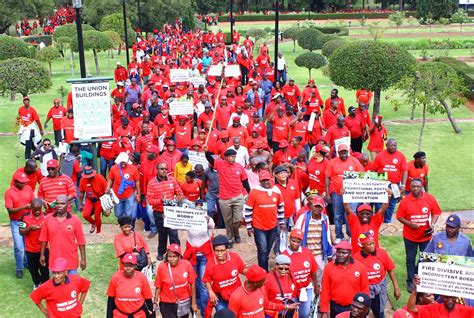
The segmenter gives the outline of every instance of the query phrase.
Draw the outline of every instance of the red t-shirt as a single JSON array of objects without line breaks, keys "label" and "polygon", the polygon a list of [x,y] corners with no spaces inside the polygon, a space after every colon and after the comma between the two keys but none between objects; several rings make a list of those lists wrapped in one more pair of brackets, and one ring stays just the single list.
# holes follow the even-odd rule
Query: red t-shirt
[{"label": "red t-shirt", "polygon": [[[374,131],[370,134],[369,139],[369,143],[367,149],[370,151],[376,152],[380,152],[384,150],[384,141],[387,136],[387,132],[385,127],[383,126],[379,126],[381,127],[375,127]],[[373,125],[371,128],[372,129]]]},{"label": "red t-shirt", "polygon": [[290,138],[292,139],[297,136],[303,137],[300,143],[301,145],[305,145],[307,143],[308,137],[308,122],[303,120],[299,121],[297,120],[291,129]]},{"label": "red t-shirt", "polygon": [[[340,97],[335,98],[337,106],[338,113],[339,111],[342,115],[346,116],[346,112],[344,103],[344,99]],[[327,98],[325,102],[325,110],[328,109],[330,109],[332,99],[331,98]]]},{"label": "red t-shirt", "polygon": [[248,291],[242,286],[235,290],[230,299],[228,309],[235,313],[237,318],[265,318],[264,307],[264,303],[266,299],[265,294],[264,288],[260,288],[254,291]]},{"label": "red t-shirt", "polygon": [[386,250],[381,248],[377,248],[374,254],[362,254],[362,252],[358,252],[353,255],[354,259],[359,261],[366,266],[369,283],[369,285],[373,285],[378,284],[386,277],[387,271],[391,271],[395,269],[395,265]]},{"label": "red t-shirt", "polygon": [[186,199],[193,202],[199,199],[200,198],[201,190],[200,192],[202,181],[200,180],[193,180],[195,181],[189,183],[187,182],[181,183],[180,186]]},{"label": "red t-shirt", "polygon": [[62,120],[61,127],[64,131],[64,138],[67,143],[71,143],[71,141],[75,139],[74,132],[74,118],[72,118],[64,117]]},{"label": "red t-shirt", "polygon": [[124,178],[130,181],[135,181],[135,186],[132,188],[131,186],[127,186],[122,194],[117,193],[120,186],[122,178],[120,174],[119,165],[113,165],[109,172],[108,178],[113,181],[113,189],[115,193],[119,199],[126,199],[130,197],[133,193],[136,186],[137,180],[138,182],[140,178],[138,170],[135,166],[128,164],[122,170],[122,174]]},{"label": "red t-shirt", "polygon": [[311,282],[311,275],[317,272],[318,266],[313,255],[311,251],[305,247],[300,247],[300,249],[295,252],[288,249],[281,253],[290,257],[291,261],[290,267],[290,271],[293,277],[295,284],[299,288],[307,287]]},{"label": "red t-shirt", "polygon": [[[245,206],[250,208],[254,210],[251,219],[252,227],[262,230],[269,230],[274,228],[277,224],[278,211],[279,205],[283,204],[283,199],[281,194],[277,192],[273,191],[271,195],[264,191],[256,189],[252,189],[249,194],[246,202]],[[246,214],[246,222],[248,218]]]},{"label": "red t-shirt", "polygon": [[[58,195],[71,195],[75,197],[77,196],[75,184],[73,183],[72,179],[64,175],[60,175],[54,178],[48,177],[44,177],[41,181],[38,190],[38,197],[43,199],[48,202],[52,202],[56,200]],[[51,213],[55,211],[55,209],[47,207],[46,213]],[[67,207],[69,213],[71,210],[71,204],[68,201]]]},{"label": "red t-shirt", "polygon": [[100,148],[100,157],[101,157],[107,160],[112,160],[115,158],[115,154],[114,147],[113,148],[114,143],[113,141],[109,141],[107,142],[102,142]]},{"label": "red t-shirt", "polygon": [[362,119],[358,116],[357,115],[353,117],[349,116],[348,115],[345,119],[345,126],[349,129],[351,137],[351,138],[355,139],[360,137],[361,135],[362,137],[362,132],[364,127]]},{"label": "red t-shirt", "polygon": [[214,169],[218,171],[219,181],[220,185],[219,192],[219,199],[226,200],[236,197],[242,194],[243,188],[242,181],[247,180],[247,175],[242,165],[238,163],[230,164],[223,160],[216,159],[214,162]]},{"label": "red t-shirt", "polygon": [[61,130],[61,126],[62,118],[66,115],[67,109],[62,106],[57,107],[53,106],[49,111],[47,115],[47,120],[52,119],[53,123],[53,129],[56,130]]},{"label": "red t-shirt", "polygon": [[[280,276],[276,272],[272,271],[267,274],[266,280],[264,286],[265,292],[267,296],[267,300],[277,304],[284,304],[284,299],[291,299],[298,296],[298,290],[291,276],[290,275]],[[264,313],[268,316],[274,317],[276,313],[275,310],[271,310],[266,308]],[[279,285],[276,279],[274,273],[278,276]],[[284,291],[282,296],[281,291]]]},{"label": "red t-shirt", "polygon": [[68,213],[68,216],[60,223],[53,213],[46,217],[40,235],[39,240],[42,242],[49,242],[50,248],[50,252],[49,259],[53,261],[60,257],[67,259],[67,270],[78,269],[78,245],[85,245],[86,243],[81,220],[76,216]]},{"label": "red t-shirt", "polygon": [[403,173],[408,170],[408,168],[405,156],[399,150],[392,154],[385,150],[379,153],[376,157],[374,161],[374,170],[380,173],[384,172],[388,172],[388,181],[393,183],[397,183],[401,182]]},{"label": "red t-shirt", "polygon": [[465,305],[456,304],[453,311],[448,312],[445,307],[443,303],[434,303],[433,304],[421,306],[417,306],[418,312],[418,318],[472,318],[474,315],[474,307],[465,306]]},{"label": "red t-shirt", "polygon": [[191,264],[187,260],[181,259],[175,267],[171,267],[175,288],[174,290],[168,266],[169,263],[165,262],[161,262],[157,270],[157,274],[154,286],[157,288],[161,289],[160,297],[160,301],[167,303],[177,303],[176,294],[177,294],[179,300],[184,300],[191,297],[191,289],[190,284],[194,284],[196,278],[196,274]]},{"label": "red t-shirt", "polygon": [[[33,173],[29,175],[25,173],[25,174],[29,179],[28,185],[30,186],[33,191],[35,190],[36,186],[37,183],[38,185],[43,177],[40,169],[35,169],[37,170]],[[13,175],[14,177],[15,173],[20,172],[24,173],[24,167],[22,167],[18,169],[13,173],[11,182],[10,186],[13,186]]]},{"label": "red t-shirt", "polygon": [[190,122],[188,121],[182,126],[178,123],[177,122],[175,126],[174,124],[175,131],[176,143],[176,147],[180,149],[187,148],[191,143],[192,138],[191,137],[192,130],[192,126]]},{"label": "red t-shirt", "polygon": [[276,151],[272,159],[273,164],[275,167],[283,163],[290,162],[293,158],[289,152],[290,151],[283,152],[281,149]]},{"label": "red t-shirt", "polygon": [[35,108],[31,106],[28,107],[28,109],[24,106],[23,106],[19,108],[18,115],[20,124],[25,127],[28,126],[34,122],[38,124],[40,131],[42,128],[42,126],[37,112]]},{"label": "red t-shirt", "polygon": [[42,300],[46,300],[46,306],[48,314],[48,317],[53,318],[76,317],[81,317],[82,311],[82,305],[79,301],[79,294],[88,292],[90,285],[90,281],[77,275],[68,275],[66,282],[60,285],[54,285],[53,278],[42,284],[30,294],[30,297],[35,304],[39,304]]},{"label": "red t-shirt", "polygon": [[406,191],[411,191],[411,181],[416,178],[421,179],[423,182],[423,186],[426,186],[426,177],[428,176],[429,168],[427,164],[420,168],[416,168],[415,165],[415,160],[411,160],[413,161],[408,162],[407,166],[408,170],[408,176],[406,186]]},{"label": "red t-shirt", "polygon": [[332,125],[328,130],[326,136],[325,135],[326,141],[331,145],[329,146],[333,147],[335,143],[335,140],[345,137],[351,137],[351,134],[349,130],[345,125],[341,128],[340,128],[336,125]]},{"label": "red t-shirt", "polygon": [[441,214],[441,210],[435,198],[430,193],[423,192],[419,198],[415,198],[412,193],[402,199],[397,210],[397,218],[402,217],[409,221],[419,225],[418,229],[413,229],[405,225],[403,227],[403,237],[414,242],[422,242],[429,241],[433,235],[425,236],[424,235],[425,230],[430,227],[430,221],[432,216]]},{"label": "red t-shirt", "polygon": [[273,134],[272,138],[273,142],[279,142],[282,140],[288,140],[289,133],[290,127],[289,125],[290,121],[286,116],[281,117],[275,116],[272,121],[273,127]]},{"label": "red t-shirt", "polygon": [[[115,305],[122,313],[131,313],[135,312],[143,306],[145,300],[153,298],[149,282],[144,274],[136,270],[132,278],[124,277],[123,271],[119,271],[112,274],[107,291],[107,296],[115,298]],[[114,310],[114,317],[127,317],[117,310]],[[146,317],[143,311],[139,315],[138,313],[133,316],[138,318]]]},{"label": "red t-shirt", "polygon": [[[31,230],[24,236],[25,246],[25,251],[33,253],[37,253],[41,251],[41,243],[39,237],[41,232],[41,228],[38,230]],[[36,218],[31,211],[22,216],[21,220],[24,224],[20,228],[26,228],[31,225],[38,225],[42,227],[44,223],[44,219],[46,215],[42,213]]]},{"label": "red t-shirt", "polygon": [[346,159],[348,160],[343,161],[338,157],[334,158],[330,160],[326,168],[325,173],[326,177],[330,177],[330,186],[329,191],[330,193],[334,192],[337,194],[341,194],[341,190],[343,186],[343,181],[344,171],[364,171],[363,167],[358,160],[350,156]]},{"label": "red t-shirt", "polygon": [[239,275],[239,273],[241,274],[246,267],[245,264],[237,253],[227,251],[227,259],[224,263],[220,263],[217,259],[210,259],[207,263],[203,279],[202,278],[203,283],[209,282],[212,286],[212,290],[217,294],[220,294],[224,300],[228,301],[235,290],[242,285]]},{"label": "red t-shirt", "polygon": [[[374,236],[375,240],[375,244],[378,249],[379,245],[379,230],[384,220],[384,213],[379,212],[375,213],[371,218],[370,223],[366,224],[361,224],[359,219],[356,214],[350,214],[347,219],[348,225],[349,225],[352,237],[358,238],[360,234],[367,232],[372,232]],[[361,249],[356,238],[351,240],[352,250],[353,255]]]},{"label": "red t-shirt", "polygon": [[293,217],[296,212],[296,200],[300,200],[300,191],[299,187],[295,181],[289,178],[285,187],[276,182],[276,185],[280,191],[283,198],[285,209],[285,218]]},{"label": "red t-shirt", "polygon": [[[14,186],[9,187],[4,195],[5,205],[6,209],[18,208],[27,204],[31,203],[34,197],[35,197],[33,191],[30,186],[26,185],[20,190]],[[29,211],[29,209],[24,209],[12,214],[9,213],[9,218],[16,221],[20,220],[23,214]]]},{"label": "red t-shirt", "polygon": [[325,159],[319,163],[314,159],[310,159],[308,164],[307,169],[309,180],[309,184],[310,190],[316,189],[322,195],[325,191],[325,171],[329,161]]},{"label": "red t-shirt", "polygon": [[327,129],[336,124],[337,122],[337,118],[342,114],[338,111],[337,111],[334,113],[331,109],[328,109],[324,110],[321,120],[322,121],[322,125]]},{"label": "red t-shirt", "polygon": [[296,106],[297,104],[298,97],[302,96],[301,95],[300,89],[295,85],[291,86],[289,84],[284,86],[283,87],[281,91],[283,95],[289,104],[293,106]]}]

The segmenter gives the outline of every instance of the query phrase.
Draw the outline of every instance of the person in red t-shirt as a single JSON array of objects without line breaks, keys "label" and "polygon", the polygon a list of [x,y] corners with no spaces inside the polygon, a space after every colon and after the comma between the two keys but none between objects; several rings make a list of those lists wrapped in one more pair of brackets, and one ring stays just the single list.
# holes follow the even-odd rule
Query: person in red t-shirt
[{"label": "person in red t-shirt", "polygon": [[340,115],[339,115],[336,120],[336,124],[328,128],[327,133],[325,137],[327,142],[330,146],[331,148],[335,146],[335,141],[342,138],[348,137],[352,137],[351,134],[350,130],[345,126],[345,122],[346,118],[344,116]]},{"label": "person in red t-shirt", "polygon": [[411,182],[411,193],[402,199],[398,208],[396,216],[399,221],[403,224],[403,236],[405,245],[407,276],[407,290],[411,293],[414,287],[413,279],[417,269],[416,258],[419,248],[420,252],[425,250],[432,236],[434,227],[441,213],[441,210],[435,198],[431,195],[422,191],[422,181],[419,179],[413,179]]},{"label": "person in red t-shirt", "polygon": [[372,96],[372,92],[363,88],[356,91],[356,102],[359,103],[363,103],[368,106],[370,103]]},{"label": "person in red t-shirt", "polygon": [[383,117],[379,115],[374,118],[374,122],[371,126],[369,132],[369,143],[367,148],[370,152],[372,161],[374,160],[379,153],[384,150],[384,141],[387,140],[387,131],[385,127],[382,122]]},{"label": "person in red t-shirt", "polygon": [[370,308],[371,300],[368,294],[364,293],[358,293],[356,294],[355,294],[349,311],[345,311],[335,316],[335,318],[364,318],[368,317],[369,312]]},{"label": "person in red t-shirt", "polygon": [[[30,294],[30,297],[44,316],[53,318],[66,317],[81,317],[82,311],[82,306],[88,292],[90,285],[90,281],[77,275],[72,274],[68,274],[68,260],[64,258],[58,257],[52,263],[50,267],[53,277],[49,280],[41,285]],[[42,304],[43,299],[46,303],[46,307]]]},{"label": "person in red t-shirt", "polygon": [[64,141],[70,145],[71,141],[75,139],[74,132],[74,120],[73,109],[68,109],[67,112],[66,117],[63,118],[61,124],[61,128],[63,131],[63,141]]},{"label": "person in red t-shirt", "polygon": [[196,175],[194,171],[190,171],[185,174],[185,181],[184,183],[180,183],[180,186],[183,192],[184,197],[188,200],[192,202],[194,202],[200,199],[201,195],[201,191],[202,181],[198,179],[196,179]]},{"label": "person in red t-shirt", "polygon": [[62,120],[62,118],[66,115],[67,109],[60,105],[61,102],[59,98],[55,98],[53,102],[53,106],[48,112],[46,120],[43,127],[47,128],[49,120],[53,119],[53,128],[54,134],[55,144],[57,147],[62,140],[61,124]]},{"label": "person in red t-shirt", "polygon": [[272,176],[267,170],[262,170],[259,174],[260,185],[250,191],[245,206],[244,216],[247,228],[247,232],[250,237],[254,235],[257,251],[258,265],[267,270],[269,269],[268,264],[270,251],[276,239],[278,231],[277,227],[280,226],[282,231],[286,230],[284,219],[284,202],[280,190],[271,184]]},{"label": "person in red t-shirt", "polygon": [[337,107],[338,113],[339,111],[342,115],[346,116],[346,112],[344,103],[344,99],[338,96],[338,89],[332,89],[330,94],[330,98],[328,98],[325,102],[325,110],[330,108],[332,104],[335,104]]},{"label": "person in red t-shirt", "polygon": [[391,280],[393,285],[395,299],[399,299],[401,295],[394,271],[395,269],[395,265],[389,255],[384,249],[376,247],[374,235],[370,232],[360,233],[358,237],[358,244],[361,248],[361,250],[354,254],[354,259],[360,261],[366,267],[370,288],[373,292],[373,297],[371,297],[371,308],[375,318],[383,318],[386,305],[388,300],[387,288],[388,286],[387,273]]},{"label": "person in red t-shirt", "polygon": [[[39,185],[40,182],[43,177],[41,173],[41,170],[37,168],[37,164],[35,159],[29,159],[27,160],[26,161],[25,166],[18,169],[17,169],[13,175],[14,176],[17,172],[25,173],[27,178],[29,179],[28,184],[34,192],[37,184]],[[10,184],[11,187],[13,185],[14,181],[13,176]]]},{"label": "person in red t-shirt", "polygon": [[415,159],[407,163],[408,169],[408,176],[405,190],[408,194],[411,190],[410,185],[412,180],[416,178],[421,179],[423,182],[424,191],[429,192],[428,185],[428,176],[429,168],[426,162],[426,152],[420,151],[415,153],[413,157]]},{"label": "person in red t-shirt", "polygon": [[36,288],[41,284],[46,282],[49,278],[48,261],[49,255],[49,251],[47,248],[45,252],[46,260],[46,266],[42,266],[39,261],[41,253],[41,243],[39,238],[46,214],[42,213],[42,200],[37,198],[36,198],[31,201],[31,212],[27,213],[22,216],[19,233],[24,237],[25,245],[25,252],[28,264],[28,268],[32,278],[35,288]]},{"label": "person in red t-shirt", "polygon": [[106,293],[108,297],[107,308],[107,317],[125,317],[131,315],[137,318],[142,318],[149,317],[149,314],[154,311],[152,297],[152,292],[148,281],[145,275],[136,269],[137,261],[136,255],[132,253],[126,253],[121,259],[123,268],[112,275]]},{"label": "person in red t-shirt", "polygon": [[[30,105],[30,100],[28,96],[23,96],[23,106],[19,108],[17,117],[16,121],[20,126],[21,141],[25,146],[25,159],[29,159],[31,155],[31,151],[36,149],[36,144],[38,144],[41,139],[44,133],[42,125],[36,109]],[[33,124],[36,123],[37,127],[36,128]],[[37,135],[39,132],[40,136]]]},{"label": "person in red t-shirt", "polygon": [[96,173],[96,171],[89,166],[85,166],[83,171],[81,179],[79,183],[79,199],[81,203],[85,202],[81,208],[83,211],[82,215],[91,225],[90,234],[97,230],[97,234],[101,232],[101,221],[102,207],[99,198],[104,194],[107,187],[107,180],[101,175]]},{"label": "person in red t-shirt", "polygon": [[345,126],[349,129],[351,138],[351,148],[353,152],[362,152],[363,142],[364,142],[363,135],[365,128],[361,117],[357,115],[356,110],[357,110],[354,106],[350,106],[348,110],[350,115],[345,118]]}]

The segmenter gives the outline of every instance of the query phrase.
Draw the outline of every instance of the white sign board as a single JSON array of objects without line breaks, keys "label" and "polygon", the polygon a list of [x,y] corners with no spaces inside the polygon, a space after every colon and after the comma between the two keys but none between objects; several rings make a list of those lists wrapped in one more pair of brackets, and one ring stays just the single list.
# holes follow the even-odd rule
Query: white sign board
[{"label": "white sign board", "polygon": [[420,258],[429,258],[435,261],[420,262],[418,266],[418,274],[420,277],[420,285],[417,286],[417,291],[422,292],[435,294],[474,299],[474,258],[436,254],[432,253],[421,253]]},{"label": "white sign board", "polygon": [[238,77],[241,75],[240,66],[238,65],[227,65],[225,68],[225,77]]},{"label": "white sign board", "polygon": [[345,171],[344,174],[343,187],[345,191],[343,195],[343,203],[388,203],[388,195],[387,191],[388,183],[385,174],[380,174],[372,172],[361,172]]},{"label": "white sign board", "polygon": [[206,85],[206,79],[204,77],[196,76],[192,76],[191,78],[190,76],[189,82],[193,84],[193,86],[197,87],[202,84],[202,85]]},{"label": "white sign board", "polygon": [[198,230],[207,231],[207,218],[206,220],[207,211],[202,209],[194,209],[185,207],[169,206],[164,206],[164,226],[169,228],[183,230]]},{"label": "white sign board", "polygon": [[76,138],[81,139],[113,135],[112,134],[111,127],[111,112],[109,86],[109,82],[103,82],[99,83],[81,83],[71,84],[72,91],[74,114],[74,134]]},{"label": "white sign board", "polygon": [[215,65],[211,65],[208,70],[207,74],[210,76],[221,76],[222,74],[222,70],[223,66],[222,64],[219,64]]},{"label": "white sign board", "polygon": [[344,137],[334,140],[335,149],[336,151],[336,155],[339,156],[339,146],[342,145],[347,145],[350,150],[351,138],[349,137]]},{"label": "white sign board", "polygon": [[208,166],[208,162],[206,158],[204,153],[200,152],[192,151],[188,151],[189,161],[193,166],[194,168],[197,164],[201,164],[205,170]]},{"label": "white sign board", "polygon": [[174,116],[179,115],[188,115],[193,114],[194,111],[193,106],[193,101],[172,101],[174,102],[170,102],[170,115]]},{"label": "white sign board", "polygon": [[185,82],[189,81],[190,77],[189,70],[185,69],[170,69],[170,80],[172,83],[181,82]]}]

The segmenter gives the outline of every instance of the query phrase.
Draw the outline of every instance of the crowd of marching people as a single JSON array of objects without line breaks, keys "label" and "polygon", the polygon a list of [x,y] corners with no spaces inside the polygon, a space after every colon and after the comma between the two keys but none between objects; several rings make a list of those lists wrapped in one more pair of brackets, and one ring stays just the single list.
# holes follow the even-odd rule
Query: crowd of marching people
[{"label": "crowd of marching people", "polygon": [[[369,114],[372,92],[360,87],[355,96],[343,98],[334,88],[326,99],[322,97],[314,79],[300,88],[290,76],[283,54],[274,62],[265,43],[258,47],[249,37],[241,38],[236,30],[232,36],[232,45],[226,46],[223,31],[185,31],[178,21],[141,39],[133,47],[132,61],[126,66],[118,62],[114,73],[115,87],[111,93],[112,136],[104,136],[97,152],[101,164],[93,169],[91,145],[77,141],[74,135],[74,107],[71,93],[65,107],[56,98],[43,123],[34,107],[34,98],[24,96],[17,118],[25,151],[25,165],[14,172],[10,187],[5,194],[5,204],[10,217],[17,277],[22,279],[26,265],[35,286],[30,298],[47,317],[79,317],[91,282],[77,274],[87,269],[86,238],[78,212],[90,225],[89,236],[102,231],[102,217],[112,212],[104,207],[103,197],[111,196],[114,202],[113,212],[121,231],[113,240],[118,266],[107,288],[106,317],[154,317],[159,310],[163,318],[184,317],[197,312],[203,317],[366,317],[370,310],[375,317],[383,317],[389,296],[388,287],[392,283],[394,296],[398,300],[405,287],[411,296],[405,309],[394,314],[400,317],[474,317],[474,312],[467,302],[442,294],[438,303],[432,295],[417,293],[416,259],[419,250],[452,255],[473,256],[470,239],[460,232],[461,222],[458,215],[448,215],[445,232],[433,233],[441,210],[434,196],[429,193],[427,154],[417,151],[409,161],[384,126],[382,116]],[[344,202],[343,176],[345,171],[386,173],[388,177],[387,202],[381,204]],[[380,243],[379,231],[383,223],[391,223],[395,217],[402,225],[406,255],[407,285],[399,287],[394,270],[397,265]],[[167,204],[185,202],[206,210],[207,230],[189,230],[180,237],[178,230],[165,227],[164,211]],[[255,240],[257,264],[246,264],[233,248],[242,242],[243,234]],[[196,83],[172,81],[170,74],[172,69],[184,69],[205,81]],[[239,65],[241,75],[231,76],[207,74],[215,65]],[[173,115],[173,101],[193,101],[193,114]],[[156,278],[152,281],[141,270],[156,262]],[[155,236],[159,242],[155,259],[148,245]],[[54,138],[43,138],[45,129],[51,120]],[[144,235],[134,228],[141,219],[148,234]],[[197,155],[208,162],[195,164],[191,159]],[[214,235],[216,228],[225,234]]]}]

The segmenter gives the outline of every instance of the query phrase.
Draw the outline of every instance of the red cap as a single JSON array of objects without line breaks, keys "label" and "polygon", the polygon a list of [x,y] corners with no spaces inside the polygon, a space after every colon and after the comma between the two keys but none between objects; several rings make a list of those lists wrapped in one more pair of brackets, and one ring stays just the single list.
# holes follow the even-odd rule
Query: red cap
[{"label": "red cap", "polygon": [[151,116],[150,115],[149,111],[146,111],[146,110],[142,112],[143,117],[147,116]]},{"label": "red cap", "polygon": [[67,260],[63,258],[56,258],[53,263],[49,268],[51,272],[61,272],[67,270]]},{"label": "red cap", "polygon": [[350,243],[347,241],[344,240],[342,241],[334,247],[337,249],[350,250],[352,251],[352,248],[351,243]]},{"label": "red cap", "polygon": [[53,101],[53,103],[60,102],[60,99],[59,98],[55,98]]},{"label": "red cap", "polygon": [[23,101],[27,100],[26,99],[30,100],[29,95],[28,97],[27,95],[23,97]]},{"label": "red cap", "polygon": [[18,171],[14,173],[13,179],[21,183],[25,183],[29,182],[29,179],[24,172]]},{"label": "red cap", "polygon": [[156,145],[150,145],[146,148],[147,152],[152,153],[156,153],[157,155],[160,151],[159,147]]},{"label": "red cap", "polygon": [[314,84],[315,83],[314,79],[310,79],[309,81],[308,79],[308,84]]},{"label": "red cap", "polygon": [[353,157],[359,160],[362,158],[362,153],[358,152],[353,152],[352,154],[352,158]]},{"label": "red cap", "polygon": [[47,162],[47,168],[58,168],[59,164],[57,160],[53,159],[52,159],[48,161]]},{"label": "red cap", "polygon": [[167,146],[174,145],[175,147],[176,143],[172,140],[168,140],[166,144]]},{"label": "red cap", "polygon": [[241,118],[237,116],[234,116],[232,119],[233,122],[240,122],[241,120]]},{"label": "red cap", "polygon": [[368,204],[363,204],[359,206],[358,206],[356,211],[359,212],[368,210],[368,211],[372,212],[372,207]]},{"label": "red cap", "polygon": [[360,234],[358,238],[358,244],[361,248],[363,244],[372,241],[376,240],[375,239],[372,231],[368,231],[370,232],[365,232]]},{"label": "red cap", "polygon": [[285,140],[281,140],[279,143],[279,148],[285,148],[289,146],[289,145],[288,141]]},{"label": "red cap", "polygon": [[137,265],[137,259],[135,254],[131,253],[126,253],[122,258],[121,260],[122,264],[129,263],[134,264],[132,265]]},{"label": "red cap", "polygon": [[383,116],[382,115],[379,115],[375,116],[375,119],[383,119]]},{"label": "red cap", "polygon": [[247,281],[248,280],[254,282],[258,282],[266,279],[267,273],[265,270],[257,265],[254,264],[250,266],[246,274]]},{"label": "red cap", "polygon": [[413,316],[407,311],[403,309],[398,309],[400,310],[395,311],[393,317],[394,318],[413,318]]},{"label": "red cap", "polygon": [[177,119],[179,121],[186,121],[187,120],[187,116],[181,115],[179,115]]},{"label": "red cap", "polygon": [[199,132],[199,134],[204,133],[205,134],[208,132],[204,129],[200,129]]},{"label": "red cap", "polygon": [[325,203],[324,199],[318,196],[313,196],[309,197],[308,201],[314,205],[314,206],[318,206],[318,205],[324,208],[325,204]]},{"label": "red cap", "polygon": [[201,147],[201,143],[197,140],[194,140],[193,142],[192,140],[191,147],[197,146]]},{"label": "red cap", "polygon": [[178,254],[182,256],[182,254],[181,247],[177,244],[172,244],[168,246],[167,250]]},{"label": "red cap", "polygon": [[290,237],[296,238],[302,240],[303,240],[303,233],[300,229],[294,228],[290,233]]},{"label": "red cap", "polygon": [[344,151],[349,151],[349,149],[348,145],[344,144],[340,144],[338,147],[338,152],[342,151],[346,150]]},{"label": "red cap", "polygon": [[315,150],[317,152],[327,152],[325,146],[321,144],[317,144]]},{"label": "red cap", "polygon": [[272,178],[272,176],[269,171],[265,170],[262,170],[259,174],[259,181],[266,180],[271,180]]},{"label": "red cap", "polygon": [[132,108],[137,108],[141,106],[137,103],[133,103],[132,106]]}]

